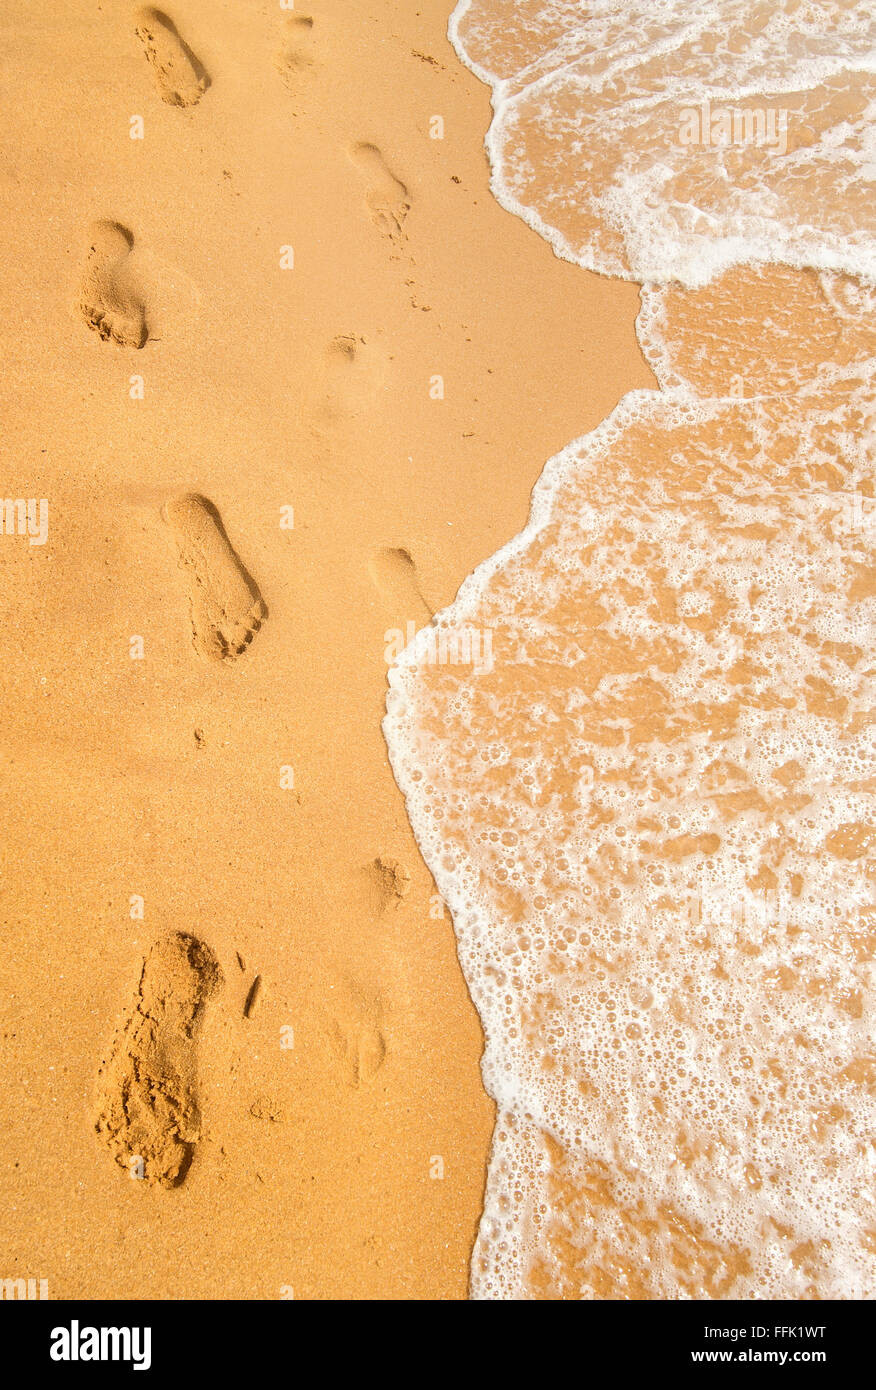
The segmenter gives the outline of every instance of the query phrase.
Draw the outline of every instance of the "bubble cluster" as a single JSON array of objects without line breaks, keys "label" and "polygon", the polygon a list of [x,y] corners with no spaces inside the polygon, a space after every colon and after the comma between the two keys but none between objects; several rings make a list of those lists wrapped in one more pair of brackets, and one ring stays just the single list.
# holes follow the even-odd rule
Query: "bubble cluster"
[{"label": "bubble cluster", "polygon": [[[642,393],[622,403],[605,425],[552,461],[538,487],[529,531],[466,582],[452,619],[491,628],[497,661],[489,674],[416,666],[416,642],[390,676],[394,696],[384,728],[421,848],[452,911],[464,968],[487,1035],[484,1081],[506,1116],[496,1141],[473,1281],[485,1296],[517,1296],[546,1279],[585,1296],[679,1296],[859,1297],[876,1292],[876,1262],[866,1242],[876,1132],[868,999],[876,912],[873,901],[874,754],[872,644],[876,588],[855,584],[871,560],[865,537],[840,525],[845,493],[815,494],[800,483],[811,463],[811,435],[828,425],[789,401],[691,403],[681,395]],[[842,407],[826,423],[841,431]]]},{"label": "bubble cluster", "polygon": [[[648,278],[636,331],[663,391],[630,393],[599,427],[550,461],[535,488],[528,528],[470,576],[441,625],[491,632],[493,667],[480,671],[419,661],[429,636],[418,634],[391,672],[384,733],[418,841],[453,916],[461,962],[485,1030],[484,1081],[499,1110],[471,1282],[475,1297],[672,1298],[871,1298],[876,1296],[876,1055],[873,1048],[872,958],[876,944],[873,501],[876,247],[864,197],[874,65],[873,14],[862,3],[807,0],[648,0],[462,0],[450,28],[462,57],[493,87],[496,116],[488,138],[496,196],[550,239],[560,255],[606,272]],[[683,146],[675,136],[681,106],[783,102],[792,114],[787,151]]]},{"label": "bubble cluster", "polygon": [[876,97],[876,21],[866,0],[616,0],[599,0],[584,7],[576,0],[461,0],[449,30],[461,59],[493,87],[494,117],[487,138],[495,197],[552,243],[558,255],[600,272],[657,284],[704,285],[734,264],[774,262],[876,278],[876,240],[869,211],[873,104]]}]

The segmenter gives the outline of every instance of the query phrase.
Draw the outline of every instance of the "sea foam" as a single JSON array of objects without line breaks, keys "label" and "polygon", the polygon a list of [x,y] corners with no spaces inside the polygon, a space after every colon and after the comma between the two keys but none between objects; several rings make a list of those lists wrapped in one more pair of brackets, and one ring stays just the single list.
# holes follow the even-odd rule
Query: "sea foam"
[{"label": "sea foam", "polygon": [[[867,204],[873,169],[874,32],[869,6],[837,3],[462,1],[449,29],[462,59],[493,87],[494,120],[487,138],[495,196],[581,266],[644,281],[637,333],[662,390],[630,393],[604,423],[549,461],[534,491],[528,527],[466,580],[455,603],[410,643],[391,670],[384,733],[421,850],[452,913],[463,969],[485,1030],[484,1081],[499,1110],[472,1273],[472,1295],[484,1298],[862,1298],[876,1295],[876,1067],[872,1023],[874,785],[874,424],[876,240]],[[474,633],[489,634],[490,664],[442,663],[435,654]]]}]

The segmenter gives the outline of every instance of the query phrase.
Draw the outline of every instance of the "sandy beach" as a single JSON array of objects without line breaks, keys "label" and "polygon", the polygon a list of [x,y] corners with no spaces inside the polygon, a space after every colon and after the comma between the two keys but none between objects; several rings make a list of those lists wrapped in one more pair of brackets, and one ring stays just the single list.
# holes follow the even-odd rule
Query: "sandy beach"
[{"label": "sandy beach", "polygon": [[[465,576],[521,528],[544,460],[602,419],[626,391],[654,384],[633,335],[639,290],[560,261],[547,243],[493,200],[483,142],[490,118],[489,90],[461,65],[446,38],[450,0],[315,0],[292,11],[268,0],[181,0],[166,14],[138,11],[123,0],[71,0],[64,6],[9,0],[2,19],[2,86],[9,131],[1,156],[5,441],[3,497],[47,502],[47,535],[0,535],[4,804],[0,973],[3,1143],[0,1171],[4,1277],[47,1279],[51,1298],[465,1298],[494,1116],[479,1073],[483,1037],[456,958],[453,930],[413,838],[382,738],[388,648],[452,601]],[[136,1110],[146,1093],[159,1098],[148,1124]]]}]

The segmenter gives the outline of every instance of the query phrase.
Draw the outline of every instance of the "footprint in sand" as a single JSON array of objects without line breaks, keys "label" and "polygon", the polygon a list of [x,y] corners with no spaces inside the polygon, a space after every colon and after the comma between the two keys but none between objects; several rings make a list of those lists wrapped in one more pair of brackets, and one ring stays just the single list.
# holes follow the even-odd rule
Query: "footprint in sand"
[{"label": "footprint in sand", "polygon": [[411,207],[411,201],[408,189],[391,171],[378,147],[369,143],[358,143],[350,149],[350,157],[360,170],[366,183],[366,201],[374,221],[380,230],[394,242],[399,242],[403,236],[403,226]]},{"label": "footprint in sand", "polygon": [[294,85],[297,77],[314,63],[312,44],[314,21],[310,16],[290,16],[284,23],[281,45],[275,57],[275,65],[283,81],[288,85]]},{"label": "footprint in sand", "polygon": [[152,7],[144,7],[135,14],[135,32],[143,45],[146,56],[153,69],[157,88],[162,100],[171,105],[185,107],[197,104],[209,84],[209,78],[200,62],[179,34],[172,20],[161,11]]},{"label": "footprint in sand", "polygon": [[195,650],[206,657],[230,663],[245,650],[267,615],[267,610],[256,586],[232,548],[217,510],[206,498],[193,494],[187,494],[165,505],[163,515],[174,534],[178,546],[180,566],[189,574],[191,617]]},{"label": "footprint in sand", "polygon": [[391,906],[397,908],[410,891],[411,879],[409,871],[400,861],[390,856],[383,855],[375,858],[363,871],[367,881],[370,907],[375,916],[380,916]]},{"label": "footprint in sand", "polygon": [[175,1187],[186,1176],[201,1129],[196,1090],[197,1037],[206,1003],[222,984],[221,971],[209,947],[192,936],[178,931],[155,944],[144,962],[131,1013],[113,1041],[109,1056],[99,1070],[96,1132],[123,1171],[152,1185]]},{"label": "footprint in sand", "polygon": [[127,263],[133,242],[132,234],[118,223],[102,220],[91,225],[90,232],[90,245],[80,285],[77,308],[89,327],[96,331],[103,340],[111,339],[121,345],[142,348],[148,335],[144,308],[130,282]]},{"label": "footprint in sand", "polygon": [[417,619],[421,625],[431,620],[435,613],[422,593],[415,563],[409,551],[405,548],[384,547],[377,551],[369,562],[369,571],[374,584],[391,604],[398,619]]},{"label": "footprint in sand", "polygon": [[387,1051],[382,1023],[383,1007],[380,993],[349,982],[342,989],[339,1001],[340,1008],[332,1027],[332,1044],[346,1083],[355,1089],[372,1081],[383,1064]]},{"label": "footprint in sand", "polygon": [[354,334],[342,334],[333,339],[325,353],[321,380],[322,412],[329,420],[348,418],[358,415],[378,400],[384,384],[385,355],[379,347]]}]

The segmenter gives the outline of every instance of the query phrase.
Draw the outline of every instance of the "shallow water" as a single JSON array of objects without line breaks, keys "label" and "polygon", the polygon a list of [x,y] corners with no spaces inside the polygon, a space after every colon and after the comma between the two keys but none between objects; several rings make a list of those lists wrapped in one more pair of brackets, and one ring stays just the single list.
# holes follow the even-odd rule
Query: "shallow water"
[{"label": "shallow water", "polygon": [[873,157],[874,24],[863,4],[574,4],[463,0],[450,25],[459,53],[495,90],[489,145],[495,195],[583,266],[644,281],[638,337],[663,389],[626,396],[607,421],[546,464],[526,531],[478,569],[433,630],[422,631],[391,670],[385,735],[422,852],[453,915],[463,968],[485,1029],[484,1082],[500,1109],[471,1278],[474,1297],[694,1298],[875,1296],[876,1231],[871,963],[876,932],[874,897],[873,621],[876,608],[873,486],[876,240],[867,197]]}]

